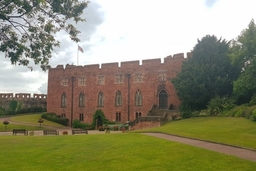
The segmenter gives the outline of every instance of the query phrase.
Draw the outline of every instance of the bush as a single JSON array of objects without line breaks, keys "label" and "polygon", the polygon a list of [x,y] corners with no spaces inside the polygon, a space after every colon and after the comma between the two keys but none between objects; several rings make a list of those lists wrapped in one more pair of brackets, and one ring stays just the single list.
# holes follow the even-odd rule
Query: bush
[{"label": "bush", "polygon": [[82,122],[78,120],[74,120],[73,123],[73,128],[78,128],[86,130],[93,128],[92,127],[90,124],[82,123],[80,123]]},{"label": "bush", "polygon": [[235,106],[233,100],[232,100],[227,97],[223,97],[217,96],[213,98],[209,101],[209,102],[207,106],[208,114],[211,116],[216,116],[220,114],[225,110],[229,110],[231,109]]},{"label": "bush", "polygon": [[255,121],[256,121],[256,109],[252,111],[252,120]]},{"label": "bush", "polygon": [[182,103],[180,106],[180,111],[182,118],[190,118],[192,115],[192,111],[193,111],[191,107],[187,104],[186,103]]},{"label": "bush", "polygon": [[41,118],[54,122],[58,123],[65,126],[68,126],[69,120],[70,119],[60,117],[60,116],[54,113],[48,113],[46,112],[42,114],[41,117]]},{"label": "bush", "polygon": [[35,106],[35,107],[26,108],[22,108],[17,111],[18,114],[27,113],[43,112],[47,111],[45,110],[47,109],[39,106]]},{"label": "bush", "polygon": [[101,109],[97,109],[99,110],[96,110],[93,116],[93,121],[91,126],[93,127],[91,128],[95,128],[96,126],[96,121],[98,117],[100,117],[102,121],[102,124],[113,124],[116,122],[112,122],[107,119],[106,118],[102,110]]}]

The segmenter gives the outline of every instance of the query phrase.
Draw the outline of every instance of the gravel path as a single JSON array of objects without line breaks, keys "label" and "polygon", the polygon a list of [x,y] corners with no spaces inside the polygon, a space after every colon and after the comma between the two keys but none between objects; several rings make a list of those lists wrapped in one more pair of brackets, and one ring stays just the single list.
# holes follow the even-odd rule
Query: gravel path
[{"label": "gravel path", "polygon": [[226,154],[235,156],[256,162],[256,151],[248,149],[236,147],[225,145],[209,142],[198,140],[181,137],[166,134],[158,133],[142,133],[146,135],[164,139],[171,141],[179,142],[185,144],[194,146],[209,150],[218,152]]}]

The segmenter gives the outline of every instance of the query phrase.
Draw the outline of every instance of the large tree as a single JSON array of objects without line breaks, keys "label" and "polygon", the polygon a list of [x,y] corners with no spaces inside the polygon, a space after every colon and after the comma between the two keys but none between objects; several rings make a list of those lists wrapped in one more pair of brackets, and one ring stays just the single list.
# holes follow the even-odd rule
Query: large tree
[{"label": "large tree", "polygon": [[172,82],[177,90],[177,94],[184,104],[190,108],[196,110],[205,108],[210,99],[216,96],[222,96],[231,95],[232,91],[232,82],[236,77],[236,73],[234,69],[228,56],[229,42],[225,41],[227,40],[218,39],[214,36],[207,35],[198,41],[192,52],[192,57],[186,59],[184,62],[180,73],[178,73],[176,78],[172,79]]},{"label": "large tree", "polygon": [[36,64],[39,64],[43,70],[47,69],[48,64],[52,54],[53,48],[60,45],[60,43],[56,38],[56,33],[62,30],[66,31],[70,36],[71,40],[79,43],[78,34],[80,33],[70,21],[81,22],[85,21],[85,19],[81,17],[83,10],[88,6],[88,2],[77,0],[4,0],[0,2],[0,51],[4,52],[6,58],[10,58],[11,64],[28,65],[31,60]]},{"label": "large tree", "polygon": [[231,51],[230,55],[232,59],[232,62],[234,66],[238,66],[240,69],[241,73],[237,80],[234,83],[234,97],[236,97],[237,103],[246,103],[250,101],[253,96],[256,92],[256,78],[255,80],[256,72],[256,26],[253,19],[251,21],[248,26],[248,28],[244,29],[241,33],[237,38],[237,39],[232,41]]}]

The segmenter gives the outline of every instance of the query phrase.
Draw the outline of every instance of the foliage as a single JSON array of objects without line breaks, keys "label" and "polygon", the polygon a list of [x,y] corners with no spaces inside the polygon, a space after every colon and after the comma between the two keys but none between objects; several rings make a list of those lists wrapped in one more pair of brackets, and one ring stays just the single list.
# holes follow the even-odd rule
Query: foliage
[{"label": "foliage", "polygon": [[209,101],[209,102],[207,106],[208,112],[209,115],[212,116],[216,116],[220,114],[223,110],[227,109],[227,110],[232,108],[233,106],[234,108],[234,104],[232,100],[225,96],[223,97],[217,96],[213,98]]},{"label": "foliage", "polygon": [[18,101],[14,100],[11,100],[9,103],[9,107],[7,111],[7,114],[11,115],[16,114],[17,109],[18,105]]},{"label": "foliage", "polygon": [[219,115],[222,116],[237,117],[243,117],[249,119],[251,119],[252,113],[252,111],[256,109],[256,106],[249,106],[245,104],[245,105],[236,106],[233,108],[229,110],[225,110]]},{"label": "foliage", "polygon": [[2,108],[0,105],[0,116],[5,115],[5,108]]},{"label": "foliage", "polygon": [[102,110],[101,109],[97,109],[99,110],[96,110],[93,116],[92,128],[94,128],[95,130],[96,125],[96,121],[98,117],[100,117],[102,121],[102,124],[113,124],[116,122],[112,122],[107,119],[106,118]]},{"label": "foliage", "polygon": [[233,96],[235,97],[238,104],[248,103],[256,92],[256,82],[255,78],[256,70],[256,26],[253,19],[252,19],[247,28],[243,30],[236,40],[233,40],[232,45],[230,52],[230,56],[232,60],[233,65],[238,67],[242,72],[238,78],[234,83],[234,92]]},{"label": "foliage", "polygon": [[192,52],[192,57],[183,62],[180,74],[179,72],[176,77],[171,80],[177,90],[177,94],[180,99],[193,110],[198,110],[205,109],[207,104],[213,97],[218,96],[228,96],[232,94],[233,87],[232,83],[237,77],[238,73],[236,68],[231,65],[231,62],[228,56],[228,52],[229,44],[226,40],[218,39],[214,36],[207,35],[198,41]]},{"label": "foliage", "polygon": [[253,121],[256,121],[256,109],[252,111],[252,117]]},{"label": "foliage", "polygon": [[45,110],[47,109],[40,106],[34,106],[36,107],[22,108],[16,112],[18,113],[16,114],[28,113],[43,112],[47,111]]},{"label": "foliage", "polygon": [[188,118],[192,116],[192,114],[193,110],[191,106],[188,105],[190,104],[183,102],[182,102],[179,108],[180,110],[180,111],[182,118]]},{"label": "foliage", "polygon": [[85,19],[81,17],[83,11],[87,6],[89,2],[77,0],[27,0],[5,0],[0,2],[1,11],[0,12],[0,51],[5,52],[5,57],[10,59],[11,63],[27,66],[32,59],[35,64],[40,64],[42,69],[45,70],[48,68],[49,59],[52,55],[53,48],[59,46],[60,42],[56,38],[56,33],[62,31],[68,32],[72,41],[79,42],[78,35],[80,33],[70,21],[73,20],[77,23],[85,21]]},{"label": "foliage", "polygon": [[89,124],[83,123],[80,121],[76,119],[73,121],[73,128],[78,128],[86,130],[88,129],[92,129],[92,126]]},{"label": "foliage", "polygon": [[54,113],[48,113],[46,112],[42,114],[41,117],[41,118],[54,122],[58,123],[65,126],[68,126],[69,120],[68,118],[63,118],[58,115]]}]

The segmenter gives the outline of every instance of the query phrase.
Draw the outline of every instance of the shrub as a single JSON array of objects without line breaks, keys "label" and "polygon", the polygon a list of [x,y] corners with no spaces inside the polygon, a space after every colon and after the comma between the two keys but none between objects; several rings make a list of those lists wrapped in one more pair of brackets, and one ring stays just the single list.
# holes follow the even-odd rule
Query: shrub
[{"label": "shrub", "polygon": [[90,124],[82,123],[80,122],[82,121],[80,121],[76,119],[76,120],[73,121],[73,128],[78,128],[86,130],[87,129],[91,129],[92,126]]},{"label": "shrub", "polygon": [[256,109],[252,111],[252,117],[253,121],[256,121]]},{"label": "shrub", "polygon": [[182,103],[180,106],[180,111],[182,118],[188,118],[192,116],[192,111],[193,111],[191,107],[186,103]]},{"label": "shrub", "polygon": [[112,122],[107,119],[106,118],[102,110],[101,109],[97,109],[99,110],[96,110],[93,116],[93,121],[91,126],[93,127],[91,128],[95,128],[96,126],[96,121],[98,117],[100,117],[102,121],[102,124],[113,124],[116,122]]},{"label": "shrub", "polygon": [[225,109],[228,110],[232,109],[235,106],[233,100],[228,98],[229,97],[223,97],[217,96],[213,98],[209,101],[209,102],[207,106],[208,114],[211,116],[216,116],[222,113]]},{"label": "shrub", "polygon": [[54,122],[58,123],[65,126],[68,126],[69,119],[65,118],[62,118],[58,115],[54,113],[48,113],[46,112],[42,114],[41,117],[41,118]]}]

